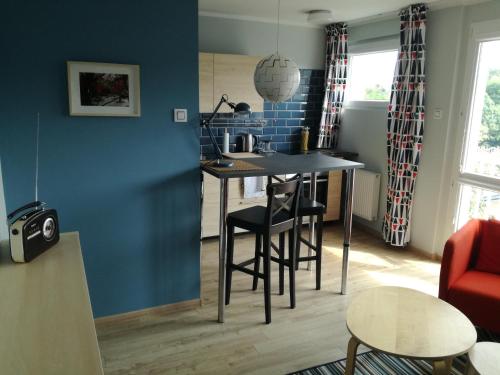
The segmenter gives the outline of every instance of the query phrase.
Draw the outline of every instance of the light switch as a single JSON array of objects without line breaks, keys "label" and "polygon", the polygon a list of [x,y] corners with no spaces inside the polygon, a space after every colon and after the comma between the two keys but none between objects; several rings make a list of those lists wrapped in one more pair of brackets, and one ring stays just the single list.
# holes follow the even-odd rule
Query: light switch
[{"label": "light switch", "polygon": [[174,122],[187,122],[187,109],[174,109]]}]

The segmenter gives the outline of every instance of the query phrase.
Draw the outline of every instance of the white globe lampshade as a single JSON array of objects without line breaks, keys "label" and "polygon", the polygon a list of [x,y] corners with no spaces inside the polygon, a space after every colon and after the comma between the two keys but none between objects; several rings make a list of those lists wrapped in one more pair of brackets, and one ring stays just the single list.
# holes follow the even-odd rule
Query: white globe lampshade
[{"label": "white globe lampshade", "polygon": [[260,96],[269,101],[275,103],[286,101],[294,95],[300,83],[300,72],[298,66],[291,59],[275,54],[273,54],[261,60],[257,65],[254,75],[254,82],[256,90]]}]

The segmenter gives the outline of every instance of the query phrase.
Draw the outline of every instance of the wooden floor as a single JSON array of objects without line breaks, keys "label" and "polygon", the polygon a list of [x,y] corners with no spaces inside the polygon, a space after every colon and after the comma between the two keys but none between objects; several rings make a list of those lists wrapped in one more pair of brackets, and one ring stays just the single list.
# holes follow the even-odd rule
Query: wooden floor
[{"label": "wooden floor", "polygon": [[[284,297],[277,295],[277,269],[273,267],[272,324],[264,325],[263,286],[261,281],[257,291],[251,292],[251,276],[236,272],[233,277],[233,291],[230,305],[226,309],[226,324],[217,324],[217,271],[218,251],[217,240],[204,241],[202,256],[202,307],[194,310],[177,312],[166,315],[157,315],[97,325],[98,337],[106,374],[284,374],[346,357],[349,335],[345,325],[345,313],[350,300],[363,290],[381,285],[406,286],[436,295],[439,272],[439,264],[409,251],[387,248],[381,240],[358,229],[353,229],[348,294],[344,296],[339,294],[340,286],[342,231],[341,226],[326,226],[325,237],[322,290],[315,291],[314,273],[301,268],[297,274],[297,308],[290,310],[287,284]],[[253,237],[245,235],[237,237],[235,254],[236,260],[245,260],[253,255]]]}]

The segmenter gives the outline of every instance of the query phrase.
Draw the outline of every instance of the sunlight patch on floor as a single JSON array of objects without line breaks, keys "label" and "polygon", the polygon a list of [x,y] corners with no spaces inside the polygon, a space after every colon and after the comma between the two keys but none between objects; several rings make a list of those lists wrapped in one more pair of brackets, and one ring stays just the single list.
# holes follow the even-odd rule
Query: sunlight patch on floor
[{"label": "sunlight patch on floor", "polygon": [[[359,263],[365,265],[375,266],[382,267],[391,267],[392,264],[379,256],[374,254],[363,251],[358,251],[351,249],[349,251],[349,263]],[[341,258],[343,251],[341,248],[328,246],[323,246],[323,251],[331,253]]]},{"label": "sunlight patch on floor", "polygon": [[367,274],[375,280],[381,285],[394,286],[404,287],[414,289],[432,295],[437,296],[438,287],[434,283],[428,282],[420,278],[408,276],[404,276],[399,274],[391,274],[382,272],[374,271],[366,271]]},{"label": "sunlight patch on floor", "polygon": [[439,275],[440,271],[440,263],[429,263],[429,261],[407,260],[405,260],[405,263],[414,267],[421,271],[425,272],[431,275]]}]

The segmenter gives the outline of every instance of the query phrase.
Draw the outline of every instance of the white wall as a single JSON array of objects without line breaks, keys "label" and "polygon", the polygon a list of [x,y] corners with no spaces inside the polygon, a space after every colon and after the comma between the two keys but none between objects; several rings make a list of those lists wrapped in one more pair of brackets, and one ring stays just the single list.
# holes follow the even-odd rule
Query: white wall
[{"label": "white wall", "polygon": [[[270,23],[203,16],[199,16],[199,52],[227,53],[260,56],[264,57],[276,52],[276,25]],[[324,69],[325,33],[323,29],[285,25],[280,25],[280,34],[279,53],[293,59],[300,68],[311,69]]]},{"label": "white wall", "polygon": [[[429,17],[427,33],[426,88],[426,120],[424,134],[424,141],[419,174],[417,178],[413,210],[412,245],[429,253],[441,253],[443,244],[435,243],[439,232],[442,228],[442,221],[444,217],[441,211],[447,198],[440,198],[443,194],[444,185],[450,181],[443,181],[443,172],[445,168],[446,156],[446,149],[453,138],[451,134],[456,126],[453,114],[458,93],[456,87],[456,71],[461,61],[459,54],[463,24],[462,20],[464,8],[451,8],[429,13]],[[434,119],[433,114],[434,110],[439,108],[443,110],[442,120]]]},{"label": "white wall", "polygon": [[[419,175],[417,179],[414,203],[411,245],[429,253],[441,254],[444,243],[452,231],[446,214],[449,210],[452,160],[458,156],[453,153],[458,136],[457,125],[460,120],[463,77],[465,73],[466,49],[471,23],[500,18],[500,2],[489,2],[467,7],[457,7],[428,12],[426,68],[427,77],[426,103],[426,121],[424,135],[424,142]],[[386,164],[386,151],[385,144],[387,118],[385,110],[376,109],[354,110],[344,110],[344,118],[340,138],[340,148],[358,152],[360,161],[366,163],[368,169],[374,169],[384,174],[379,211],[379,220],[374,223],[363,222],[376,230],[380,230],[382,216],[385,212]],[[395,34],[399,33],[398,19],[351,27],[351,43],[357,43],[363,40],[390,36],[390,29],[396,28]],[[438,108],[444,110],[442,119],[433,119],[433,111]]]}]

